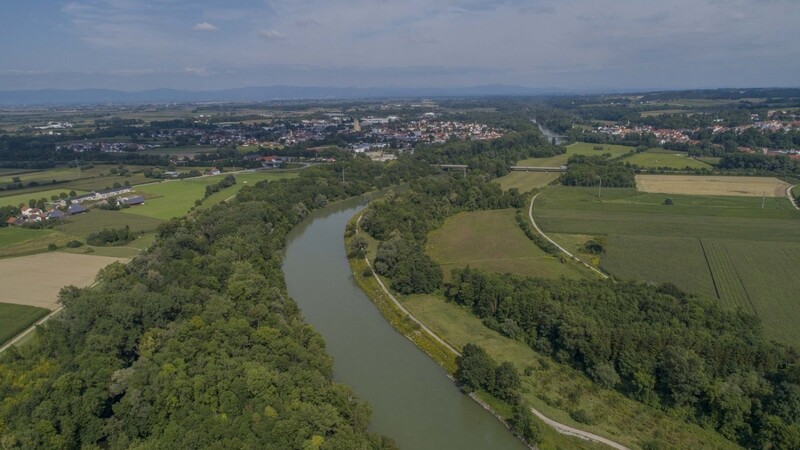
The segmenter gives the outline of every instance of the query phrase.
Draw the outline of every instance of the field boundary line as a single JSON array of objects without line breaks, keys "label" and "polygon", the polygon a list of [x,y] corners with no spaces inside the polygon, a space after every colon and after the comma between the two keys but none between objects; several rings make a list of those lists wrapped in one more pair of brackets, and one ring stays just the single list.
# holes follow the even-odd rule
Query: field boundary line
[{"label": "field boundary line", "polygon": [[707,252],[701,238],[697,240],[700,244],[706,264],[710,274],[717,298],[720,300],[722,300],[716,280],[713,269],[709,260]]},{"label": "field boundary line", "polygon": [[[577,429],[549,418],[531,406],[530,408],[531,412],[546,424],[561,434],[574,437],[593,442],[602,443],[618,450],[630,450],[628,447],[606,438],[592,433]],[[390,299],[407,317],[418,325],[435,340],[443,345],[451,352],[457,356],[462,356],[459,352],[417,318],[401,304],[391,292],[386,287],[374,269],[372,274],[383,291]],[[356,223],[356,234],[359,234],[359,225],[364,213],[361,213]],[[363,258],[371,269],[373,269],[367,255]]]},{"label": "field boundary line", "polygon": [[529,209],[529,218],[532,225],[538,233],[552,244],[556,246],[559,250],[601,276],[604,280],[610,277],[598,269],[572,254],[549,237],[541,230],[534,220],[532,212],[535,200],[542,193],[540,192],[532,197]]}]

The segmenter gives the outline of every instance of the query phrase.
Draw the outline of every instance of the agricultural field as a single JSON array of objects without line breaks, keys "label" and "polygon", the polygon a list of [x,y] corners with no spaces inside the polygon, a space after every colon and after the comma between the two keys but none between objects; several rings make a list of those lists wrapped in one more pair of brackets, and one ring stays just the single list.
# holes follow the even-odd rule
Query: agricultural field
[{"label": "agricultural field", "polygon": [[0,345],[8,341],[46,315],[50,312],[48,309],[30,306],[5,303],[0,303]]},{"label": "agricultural field", "polygon": [[761,198],[742,197],[671,195],[674,205],[663,205],[664,194],[641,193],[631,189],[605,189],[600,200],[593,189],[550,186],[536,200],[534,216],[542,230],[552,237],[565,235],[602,236],[606,238],[606,252],[600,260],[600,267],[618,279],[633,279],[656,283],[671,282],[686,291],[716,299],[733,308],[741,308],[760,317],[769,336],[786,343],[800,344],[800,302],[795,301],[800,284],[795,272],[800,263],[800,212],[792,209],[786,197],[766,199],[765,208],[761,209]]},{"label": "agricultural field", "polygon": [[[595,144],[579,142],[566,146],[567,152],[564,154],[546,158],[531,158],[518,161],[516,165],[527,166],[550,167],[558,167],[566,164],[570,156],[578,155],[594,155],[598,156],[606,154],[610,154],[614,157],[619,157],[633,150],[633,147],[619,145],[603,144]],[[602,150],[595,150],[595,147],[602,147]]]},{"label": "agricultural field", "polygon": [[50,230],[37,230],[10,226],[6,227],[0,228],[0,248],[2,248],[36,239],[40,239],[44,236],[53,234],[54,232]]},{"label": "agricultural field", "polygon": [[496,180],[500,184],[502,189],[507,190],[516,188],[521,192],[528,192],[534,189],[542,187],[547,185],[559,178],[560,173],[550,172],[535,172],[513,171],[508,174]]},{"label": "agricultural field", "polygon": [[[427,295],[399,296],[402,304],[415,316],[455,348],[461,348],[468,343],[480,345],[496,361],[510,361],[520,370],[524,399],[547,416],[560,422],[601,435],[609,437],[631,448],[642,448],[642,443],[655,438],[672,443],[677,448],[729,449],[738,447],[712,431],[670,417],[661,411],[630,399],[615,391],[600,388],[582,373],[538,353],[524,343],[504,336],[486,327],[481,320],[465,309],[440,297]],[[581,408],[589,412],[595,419],[591,425],[579,424],[570,416],[570,411]],[[572,448],[566,445],[562,448]]]},{"label": "agricultural field", "polygon": [[441,266],[448,280],[452,269],[470,267],[498,273],[511,273],[548,278],[564,277],[578,279],[586,276],[583,269],[570,261],[562,263],[559,257],[550,255],[538,248],[524,233],[515,222],[515,209],[467,212],[448,218],[442,227],[430,233],[425,251]]},{"label": "agricultural field", "polygon": [[688,168],[691,169],[710,169],[713,167],[708,164],[690,157],[686,153],[674,152],[666,152],[660,149],[654,151],[650,150],[646,152],[638,153],[622,160],[642,168],[666,168],[679,170]]},{"label": "agricultural field", "polygon": [[99,231],[105,228],[122,228],[128,225],[133,233],[139,233],[153,231],[164,221],[162,220],[145,216],[125,214],[129,211],[139,208],[145,208],[149,205],[133,207],[129,209],[118,211],[114,211],[95,209],[90,210],[89,212],[69,217],[63,224],[55,226],[53,229],[66,235],[74,239],[85,241],[86,236],[91,233]]},{"label": "agricultural field", "polygon": [[57,308],[57,298],[59,290],[63,287],[69,285],[84,287],[91,285],[100,269],[114,262],[126,262],[126,259],[87,255],[78,255],[58,252],[14,258],[0,259],[0,283],[4,287],[0,293],[0,303],[12,303],[38,307],[53,310]]},{"label": "agricultural field", "polygon": [[730,196],[749,196],[760,197],[765,195],[771,197],[785,197],[786,190],[790,185],[776,178],[766,177],[722,176],[661,175],[636,175],[637,189],[644,192],[654,193],[681,194],[707,196],[711,195]]},{"label": "agricultural field", "polygon": [[[146,205],[124,210],[124,214],[144,216],[162,220],[166,220],[186,214],[195,204],[196,200],[204,199],[205,187],[220,182],[226,174],[217,176],[193,178],[166,182],[137,187],[136,192],[146,197]],[[249,172],[235,173],[237,184],[204,201],[206,207],[210,206],[234,195],[246,184],[254,184],[259,181],[266,180],[275,180],[283,178],[292,178],[297,176],[297,172],[277,172],[262,171],[258,172]]]}]

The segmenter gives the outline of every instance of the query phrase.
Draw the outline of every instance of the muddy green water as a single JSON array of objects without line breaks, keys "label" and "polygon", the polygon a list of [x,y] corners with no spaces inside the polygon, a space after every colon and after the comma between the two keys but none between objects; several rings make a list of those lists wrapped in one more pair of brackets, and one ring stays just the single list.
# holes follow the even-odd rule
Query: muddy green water
[{"label": "muddy green water", "polygon": [[323,336],[334,361],[334,377],[336,381],[350,385],[373,409],[370,430],[393,438],[402,449],[417,450],[526,449],[524,445],[488,412],[459,391],[441,368],[411,342],[393,329],[355,283],[346,258],[343,236],[347,221],[366,204],[364,200],[354,199],[315,212],[289,235],[283,268],[289,293],[301,308],[308,322]]}]

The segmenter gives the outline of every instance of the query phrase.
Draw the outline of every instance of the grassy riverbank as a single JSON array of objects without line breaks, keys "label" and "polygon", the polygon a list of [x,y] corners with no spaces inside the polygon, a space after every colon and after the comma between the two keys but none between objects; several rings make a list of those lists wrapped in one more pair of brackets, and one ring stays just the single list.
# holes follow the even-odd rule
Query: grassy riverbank
[{"label": "grassy riverbank", "polygon": [[[371,273],[364,270],[369,267],[363,258],[349,258],[349,263],[355,280],[361,289],[378,308],[381,313],[395,329],[413,342],[443,368],[452,379],[456,369],[455,355],[447,348],[427,333],[415,322],[406,316],[388,297]],[[584,450],[605,449],[604,445],[562,435],[538,420],[534,419],[539,430],[541,441],[536,447],[541,450],[572,449]],[[505,423],[511,416],[512,410],[511,405],[484,392],[478,392],[472,397],[485,408]],[[374,257],[378,242],[365,233],[359,234],[369,241],[368,258]],[[354,228],[360,213],[351,219],[348,225],[348,229]],[[345,235],[345,244],[348,245],[353,235]],[[463,344],[453,347],[461,348]],[[384,284],[389,283],[384,278]]]}]

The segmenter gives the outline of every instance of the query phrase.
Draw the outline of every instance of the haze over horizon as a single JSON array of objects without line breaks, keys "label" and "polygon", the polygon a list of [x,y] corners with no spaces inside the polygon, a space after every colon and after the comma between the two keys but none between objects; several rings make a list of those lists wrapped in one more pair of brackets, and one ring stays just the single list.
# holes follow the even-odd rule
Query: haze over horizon
[{"label": "haze over horizon", "polygon": [[34,1],[0,3],[0,90],[101,88],[130,91],[165,88],[195,90],[210,90],[277,85],[368,88],[443,88],[488,85],[509,85],[577,91],[667,89],[762,86],[795,88],[800,67],[800,4],[797,0],[667,0],[656,3],[628,0],[411,0],[400,2],[357,0],[232,0],[222,4],[205,0],[94,0]]}]

